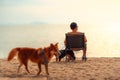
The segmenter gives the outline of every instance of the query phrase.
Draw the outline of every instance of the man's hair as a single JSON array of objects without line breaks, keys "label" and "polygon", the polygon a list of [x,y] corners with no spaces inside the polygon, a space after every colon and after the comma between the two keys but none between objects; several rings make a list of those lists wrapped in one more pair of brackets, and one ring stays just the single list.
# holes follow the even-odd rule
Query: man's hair
[{"label": "man's hair", "polygon": [[76,28],[77,27],[77,23],[73,22],[70,24],[70,27],[72,30]]}]

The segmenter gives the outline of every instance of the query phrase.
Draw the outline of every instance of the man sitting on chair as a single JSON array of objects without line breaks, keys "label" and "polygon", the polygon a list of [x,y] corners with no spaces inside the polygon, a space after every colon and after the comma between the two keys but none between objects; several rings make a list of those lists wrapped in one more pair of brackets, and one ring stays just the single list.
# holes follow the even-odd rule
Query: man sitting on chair
[{"label": "man sitting on chair", "polygon": [[[78,32],[78,28],[77,23],[73,22],[70,24],[70,27],[72,31],[67,33],[68,34],[82,34],[82,32]],[[85,35],[84,34],[84,38],[85,48],[83,50],[83,54],[82,58],[83,62],[85,60],[86,61],[87,60],[86,55],[87,45],[86,47],[87,40]],[[66,38],[64,42],[65,44],[66,46]]]}]

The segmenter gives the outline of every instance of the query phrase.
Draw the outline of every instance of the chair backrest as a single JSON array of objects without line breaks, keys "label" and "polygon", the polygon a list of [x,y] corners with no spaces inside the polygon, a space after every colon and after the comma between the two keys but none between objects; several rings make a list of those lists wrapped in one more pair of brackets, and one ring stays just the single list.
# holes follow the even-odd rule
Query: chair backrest
[{"label": "chair backrest", "polygon": [[68,49],[75,50],[76,51],[81,50],[85,48],[84,43],[84,33],[72,34],[67,33],[66,36],[66,48]]}]

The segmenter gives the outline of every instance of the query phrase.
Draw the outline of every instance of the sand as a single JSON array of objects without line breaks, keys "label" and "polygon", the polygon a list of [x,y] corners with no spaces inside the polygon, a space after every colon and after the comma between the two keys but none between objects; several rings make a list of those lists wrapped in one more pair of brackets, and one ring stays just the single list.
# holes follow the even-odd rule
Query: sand
[{"label": "sand", "polygon": [[0,59],[0,80],[120,80],[120,58],[88,58],[87,62],[83,62],[82,63],[81,58],[77,58],[77,60],[75,61],[67,62],[63,59],[61,62],[57,62],[57,64],[53,58],[49,64],[49,70],[50,76],[46,75],[44,65],[42,65],[42,71],[40,75],[38,76],[36,76],[38,69],[38,68],[37,64],[29,62],[29,67],[30,73],[27,73],[24,67],[25,66],[22,66],[19,73],[17,73],[17,69],[19,64],[18,62],[19,61],[15,59],[9,62],[5,59]]}]

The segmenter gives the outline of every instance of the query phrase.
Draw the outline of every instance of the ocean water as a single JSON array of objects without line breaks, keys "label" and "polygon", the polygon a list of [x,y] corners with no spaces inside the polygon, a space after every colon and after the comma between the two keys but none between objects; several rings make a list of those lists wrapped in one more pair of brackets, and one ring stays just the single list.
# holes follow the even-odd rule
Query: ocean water
[{"label": "ocean water", "polygon": [[[7,58],[8,54],[12,48],[19,47],[29,47],[36,48],[43,47],[43,48],[48,46],[51,44],[49,43],[54,43],[54,44],[58,42],[59,44],[59,49],[63,49],[65,48],[64,43],[65,33],[71,31],[69,27],[69,25],[65,24],[44,24],[42,25],[24,25],[4,26],[0,26],[0,58]],[[84,32],[86,36],[88,41],[87,44],[87,56],[90,57],[120,57],[120,36],[120,32],[118,28],[106,26],[96,26],[81,24],[78,29],[80,30],[78,31]],[[81,57],[82,55],[82,51],[76,51],[75,54],[77,57]]]}]

